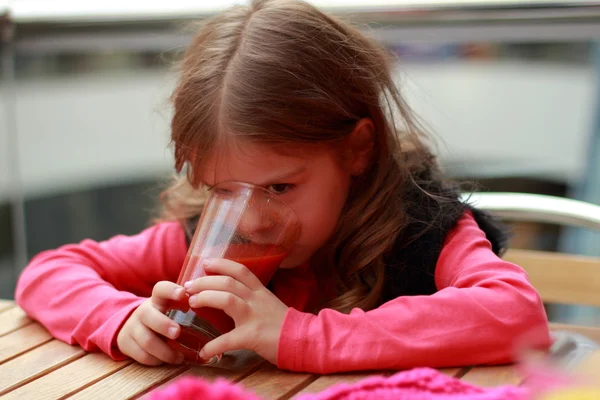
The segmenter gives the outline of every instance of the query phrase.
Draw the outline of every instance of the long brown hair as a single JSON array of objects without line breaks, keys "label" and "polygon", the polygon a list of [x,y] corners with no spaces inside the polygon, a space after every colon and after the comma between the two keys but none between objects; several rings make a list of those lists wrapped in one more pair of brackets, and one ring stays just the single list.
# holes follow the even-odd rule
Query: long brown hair
[{"label": "long brown hair", "polygon": [[373,162],[353,183],[349,197],[336,231],[328,243],[313,258],[315,269],[329,278],[335,285],[338,296],[325,305],[344,312],[356,307],[371,309],[380,302],[384,278],[384,257],[406,225],[406,208],[415,206],[404,201],[407,190],[420,189],[415,178],[421,171],[437,170],[437,166],[415,117],[399,93],[392,74],[394,60],[386,50],[352,26],[327,15],[301,0],[255,0],[249,5],[235,6],[204,22],[181,60],[179,82],[172,96],[174,111],[171,127],[175,156],[175,169],[180,172],[187,167],[187,174],[162,193],[163,218],[182,220],[201,213],[204,199],[195,172],[219,141],[232,136],[268,143],[291,144],[298,148],[308,145],[333,143],[351,133],[359,119],[371,117],[375,128]]}]

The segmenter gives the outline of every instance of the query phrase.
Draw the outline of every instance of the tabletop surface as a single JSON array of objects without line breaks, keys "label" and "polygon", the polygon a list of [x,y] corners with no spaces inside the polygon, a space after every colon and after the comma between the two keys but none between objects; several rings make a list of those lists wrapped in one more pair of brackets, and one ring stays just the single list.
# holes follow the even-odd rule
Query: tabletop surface
[{"label": "tabletop surface", "polygon": [[[5,399],[91,399],[106,398],[117,399],[141,397],[150,391],[184,375],[196,376],[211,380],[221,377],[236,382],[265,399],[288,399],[300,393],[319,392],[332,385],[343,382],[354,382],[373,375],[389,375],[394,372],[337,374],[322,376],[311,374],[284,372],[253,354],[244,352],[224,357],[221,368],[178,366],[146,367],[130,360],[115,362],[103,353],[88,353],[77,346],[71,346],[55,339],[40,325],[32,320],[12,301],[0,300],[0,398]],[[490,387],[508,384],[520,384],[523,379],[514,365],[503,366],[452,368],[439,370],[444,373],[480,386]],[[600,380],[600,353],[596,352],[585,358],[578,368]],[[600,328],[591,328],[560,325],[552,325],[553,329],[567,330],[582,334],[600,343]]]}]

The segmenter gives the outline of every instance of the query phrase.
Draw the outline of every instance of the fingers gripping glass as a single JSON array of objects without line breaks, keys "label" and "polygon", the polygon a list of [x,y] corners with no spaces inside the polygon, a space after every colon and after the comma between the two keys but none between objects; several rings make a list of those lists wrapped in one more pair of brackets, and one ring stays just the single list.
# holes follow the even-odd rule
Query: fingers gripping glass
[{"label": "fingers gripping glass", "polygon": [[[203,258],[224,258],[243,264],[266,285],[292,248],[300,232],[300,224],[292,209],[275,194],[261,187],[237,182],[227,182],[213,187],[195,232],[177,283],[182,285],[186,282],[206,275],[203,265]],[[169,346],[184,354],[186,362],[201,365],[213,365],[221,359],[221,354],[208,360],[202,359],[199,355],[200,350],[211,340],[234,329],[234,321],[221,310],[209,308],[196,309],[183,310],[171,309],[166,314],[181,326],[180,336],[175,340],[169,340]]]}]

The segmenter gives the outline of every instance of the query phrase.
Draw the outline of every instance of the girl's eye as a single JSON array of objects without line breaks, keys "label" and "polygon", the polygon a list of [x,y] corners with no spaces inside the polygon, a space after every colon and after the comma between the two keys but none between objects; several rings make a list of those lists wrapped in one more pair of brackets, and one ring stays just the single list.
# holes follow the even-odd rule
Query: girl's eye
[{"label": "girl's eye", "polygon": [[288,184],[274,184],[268,186],[267,189],[273,193],[278,194],[283,194],[287,192],[292,189],[294,185]]}]

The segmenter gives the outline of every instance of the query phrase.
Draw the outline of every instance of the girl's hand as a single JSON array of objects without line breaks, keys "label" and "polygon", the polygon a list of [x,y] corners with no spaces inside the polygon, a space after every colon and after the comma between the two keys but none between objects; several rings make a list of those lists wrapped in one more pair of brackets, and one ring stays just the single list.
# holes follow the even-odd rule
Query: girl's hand
[{"label": "girl's hand", "polygon": [[213,356],[227,351],[241,349],[252,350],[270,362],[276,365],[278,344],[283,323],[288,307],[263,285],[257,277],[243,265],[232,261],[221,259],[204,260],[206,272],[212,274],[186,283],[185,288],[190,296],[189,305],[193,308],[211,307],[222,310],[234,320],[236,328],[230,332],[218,337],[205,345],[201,353],[202,358],[209,359]]},{"label": "girl's hand", "polygon": [[160,335],[176,340],[180,333],[180,326],[164,314],[168,309],[175,308],[188,310],[187,298],[184,288],[171,282],[161,281],[154,286],[151,298],[142,303],[130,316],[121,329],[117,337],[117,344],[120,351],[124,354],[143,364],[155,366],[165,363],[180,364],[184,359],[183,355],[171,349]]}]

